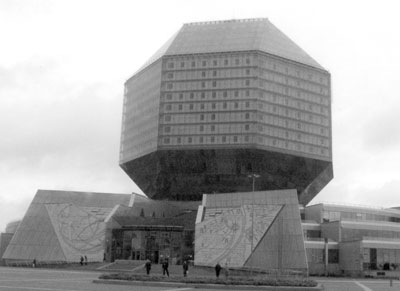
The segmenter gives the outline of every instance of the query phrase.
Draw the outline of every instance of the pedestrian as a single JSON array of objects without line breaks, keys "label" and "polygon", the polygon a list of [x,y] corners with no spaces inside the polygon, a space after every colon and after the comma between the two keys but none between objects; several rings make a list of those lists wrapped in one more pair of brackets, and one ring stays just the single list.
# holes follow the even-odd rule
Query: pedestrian
[{"label": "pedestrian", "polygon": [[88,263],[88,259],[86,255],[84,257],[85,265],[89,264]]},{"label": "pedestrian", "polygon": [[185,260],[182,266],[183,266],[183,273],[184,277],[187,277],[188,271],[188,264],[186,260]]},{"label": "pedestrian", "polygon": [[224,272],[225,270],[225,276],[227,280],[229,276],[229,269],[228,264],[226,261],[224,268],[225,266],[224,270],[225,268]]},{"label": "pedestrian", "polygon": [[169,271],[168,269],[169,265],[168,258],[164,259],[162,264],[163,272],[164,277],[165,275],[166,273],[169,278]]},{"label": "pedestrian", "polygon": [[150,273],[151,267],[151,261],[148,259],[147,258],[145,265],[147,275],[151,274]]},{"label": "pedestrian", "polygon": [[36,266],[36,259],[34,258],[32,263],[32,267],[35,268]]},{"label": "pedestrian", "polygon": [[80,258],[80,264],[82,267],[84,260],[83,256],[82,255]]},{"label": "pedestrian", "polygon": [[220,262],[218,262],[215,267],[216,277],[219,278],[220,272],[222,268],[220,264],[218,263]]}]

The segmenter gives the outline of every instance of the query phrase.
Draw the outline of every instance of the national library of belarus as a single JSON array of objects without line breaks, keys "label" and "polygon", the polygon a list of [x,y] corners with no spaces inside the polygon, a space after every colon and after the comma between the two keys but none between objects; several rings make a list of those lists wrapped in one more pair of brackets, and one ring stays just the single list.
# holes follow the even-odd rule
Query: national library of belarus
[{"label": "national library of belarus", "polygon": [[41,264],[78,262],[81,256],[86,256],[90,262],[99,261],[140,264],[148,258],[155,264],[167,259],[173,264],[180,264],[187,259],[195,265],[213,267],[218,263],[234,268],[256,268],[262,270],[294,270],[309,274],[391,275],[400,265],[400,209],[382,209],[329,204],[307,205],[333,178],[332,153],[331,88],[330,73],[266,19],[246,19],[184,24],[125,84],[120,153],[120,166],[146,195],[93,193],[50,190],[38,190],[23,219],[9,224],[0,237],[0,263],[7,265],[23,264],[34,259]]}]

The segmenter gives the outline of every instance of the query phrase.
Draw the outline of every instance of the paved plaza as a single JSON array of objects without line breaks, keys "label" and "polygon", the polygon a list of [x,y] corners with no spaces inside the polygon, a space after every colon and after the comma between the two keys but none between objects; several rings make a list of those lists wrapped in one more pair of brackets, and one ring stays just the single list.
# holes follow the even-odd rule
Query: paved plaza
[{"label": "paved plaza", "polygon": [[[194,290],[198,291],[207,290],[212,291],[213,289],[190,288],[184,287],[180,288],[172,287],[129,286],[116,285],[95,284],[91,282],[99,277],[99,272],[76,271],[64,270],[34,269],[28,268],[14,268],[0,267],[0,290],[31,290],[54,291],[74,291],[93,290],[106,291],[110,290],[121,291],[129,290],[142,291],[179,291]],[[391,288],[389,280],[357,279],[349,279],[345,278],[331,279],[319,278],[316,280],[324,285],[326,291],[389,291],[400,290],[400,281],[393,281],[393,285]]]}]

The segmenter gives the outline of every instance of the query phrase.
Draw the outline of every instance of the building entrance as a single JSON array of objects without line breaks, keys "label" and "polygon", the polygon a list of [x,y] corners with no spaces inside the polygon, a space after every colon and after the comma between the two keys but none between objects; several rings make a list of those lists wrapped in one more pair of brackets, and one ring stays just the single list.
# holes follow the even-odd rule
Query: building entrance
[{"label": "building entrance", "polygon": [[112,234],[111,261],[123,259],[124,260],[145,260],[149,259],[152,263],[160,263],[165,257],[172,263],[176,263],[182,261],[183,228],[174,226],[170,227],[162,227],[158,226],[154,227],[150,226],[131,226],[120,229],[113,229]]}]

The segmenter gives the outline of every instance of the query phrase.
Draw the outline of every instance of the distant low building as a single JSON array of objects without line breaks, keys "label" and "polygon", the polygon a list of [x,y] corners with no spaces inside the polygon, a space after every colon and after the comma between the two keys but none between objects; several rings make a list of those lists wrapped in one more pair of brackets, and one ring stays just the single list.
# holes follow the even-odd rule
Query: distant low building
[{"label": "distant low building", "polygon": [[[342,274],[358,276],[368,275],[373,276],[381,275],[392,276],[397,276],[400,269],[400,210],[391,208],[387,209],[382,209],[331,204],[317,204],[304,208],[304,220],[302,224],[310,274]],[[328,259],[326,264],[326,255]]]}]

